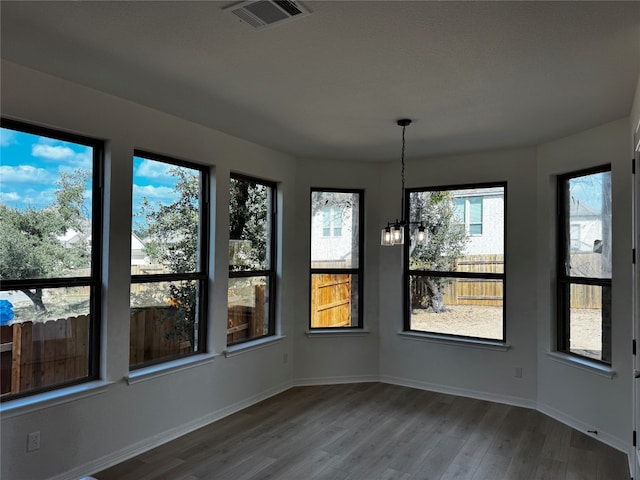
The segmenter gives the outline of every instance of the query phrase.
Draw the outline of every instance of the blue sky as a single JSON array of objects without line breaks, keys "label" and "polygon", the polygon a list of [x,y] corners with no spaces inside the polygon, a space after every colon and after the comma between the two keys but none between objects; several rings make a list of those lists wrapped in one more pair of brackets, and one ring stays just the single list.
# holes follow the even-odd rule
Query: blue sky
[{"label": "blue sky", "polygon": [[[77,169],[91,170],[92,156],[91,147],[2,128],[0,132],[0,203],[19,209],[30,207],[38,209],[43,208],[55,202],[55,193],[61,172],[72,172]],[[176,197],[174,189],[176,178],[167,174],[170,165],[159,162],[133,157],[134,177],[133,196],[134,212],[139,208],[144,196],[152,203],[171,203]],[[87,189],[85,195],[88,200],[91,192]]]}]

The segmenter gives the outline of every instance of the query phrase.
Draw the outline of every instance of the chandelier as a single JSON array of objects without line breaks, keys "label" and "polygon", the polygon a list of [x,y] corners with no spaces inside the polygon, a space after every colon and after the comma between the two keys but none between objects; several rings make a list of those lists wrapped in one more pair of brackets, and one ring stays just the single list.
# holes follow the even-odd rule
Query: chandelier
[{"label": "chandelier", "polygon": [[400,119],[396,123],[402,127],[402,140],[401,163],[401,180],[402,184],[401,195],[401,213],[400,220],[397,219],[393,222],[388,222],[381,232],[381,246],[387,246],[400,245],[404,244],[405,232],[411,225],[418,225],[417,231],[416,242],[421,244],[425,242],[426,236],[425,227],[423,222],[411,222],[405,215],[405,158],[405,128],[413,122],[409,119]]}]

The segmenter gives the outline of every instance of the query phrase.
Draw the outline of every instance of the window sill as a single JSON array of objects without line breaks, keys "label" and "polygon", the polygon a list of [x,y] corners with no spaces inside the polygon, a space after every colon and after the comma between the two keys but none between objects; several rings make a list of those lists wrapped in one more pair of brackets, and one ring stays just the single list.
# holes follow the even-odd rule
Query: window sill
[{"label": "window sill", "polygon": [[351,337],[366,336],[370,334],[369,330],[358,328],[335,328],[333,329],[318,329],[308,330],[304,333],[309,337],[324,338],[329,337],[344,336]]},{"label": "window sill", "polygon": [[421,341],[464,347],[476,348],[500,351],[508,351],[511,347],[509,344],[498,341],[473,339],[457,337],[437,335],[433,334],[403,331],[397,333],[401,338],[409,340]]},{"label": "window sill", "polygon": [[226,358],[258,349],[263,348],[272,344],[278,342],[282,340],[287,337],[284,335],[275,335],[254,340],[243,343],[230,346],[223,352]]},{"label": "window sill", "polygon": [[0,413],[3,419],[10,418],[38,411],[103,393],[107,390],[108,386],[115,382],[99,380],[80,384],[9,401],[0,404]]},{"label": "window sill", "polygon": [[158,364],[132,371],[125,379],[129,385],[138,383],[174,373],[206,364],[211,362],[219,355],[207,353],[195,355],[163,363]]},{"label": "window sill", "polygon": [[611,367],[586,359],[560,352],[552,351],[548,351],[547,354],[548,358],[559,363],[570,366],[611,379],[615,376],[616,372]]}]

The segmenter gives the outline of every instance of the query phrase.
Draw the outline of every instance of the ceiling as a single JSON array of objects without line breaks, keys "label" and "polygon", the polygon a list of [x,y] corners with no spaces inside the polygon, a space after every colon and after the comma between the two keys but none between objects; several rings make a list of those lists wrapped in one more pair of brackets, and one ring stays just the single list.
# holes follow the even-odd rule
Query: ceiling
[{"label": "ceiling", "polygon": [[415,120],[407,130],[407,159],[535,144],[574,133],[629,115],[640,70],[640,2],[602,2],[302,1],[312,15],[258,32],[221,9],[235,2],[195,1],[68,1],[42,2],[1,0],[0,7],[1,54],[4,59],[113,94],[296,156],[315,159],[390,160],[399,157],[401,132],[395,122],[403,116]]}]

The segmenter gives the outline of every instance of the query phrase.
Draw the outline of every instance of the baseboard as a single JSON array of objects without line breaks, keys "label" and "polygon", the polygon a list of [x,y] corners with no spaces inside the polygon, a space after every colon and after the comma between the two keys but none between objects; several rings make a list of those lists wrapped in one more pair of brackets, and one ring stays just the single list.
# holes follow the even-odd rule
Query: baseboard
[{"label": "baseboard", "polygon": [[50,478],[50,480],[74,480],[104,470],[159,446],[246,408],[287,390],[293,386],[289,381],[280,385],[257,394],[242,401],[215,411],[197,419],[131,445],[106,456],[92,461]]},{"label": "baseboard", "polygon": [[533,409],[537,408],[537,403],[533,400],[521,397],[491,393],[431,383],[418,381],[399,377],[387,376],[381,376],[379,380],[380,382],[430,391],[447,394],[472,398]]},{"label": "baseboard", "polygon": [[379,382],[380,380],[379,375],[362,375],[358,376],[343,376],[321,377],[315,377],[295,379],[293,382],[293,386],[306,386],[327,385],[338,384],[361,383]]},{"label": "baseboard", "polygon": [[633,462],[634,448],[629,446],[621,439],[606,432],[600,431],[595,436],[587,431],[592,430],[596,430],[594,426],[585,423],[544,403],[538,403],[537,410],[546,415],[562,423],[593,437],[609,446],[618,450],[627,455],[629,466],[629,471],[633,474]]}]

